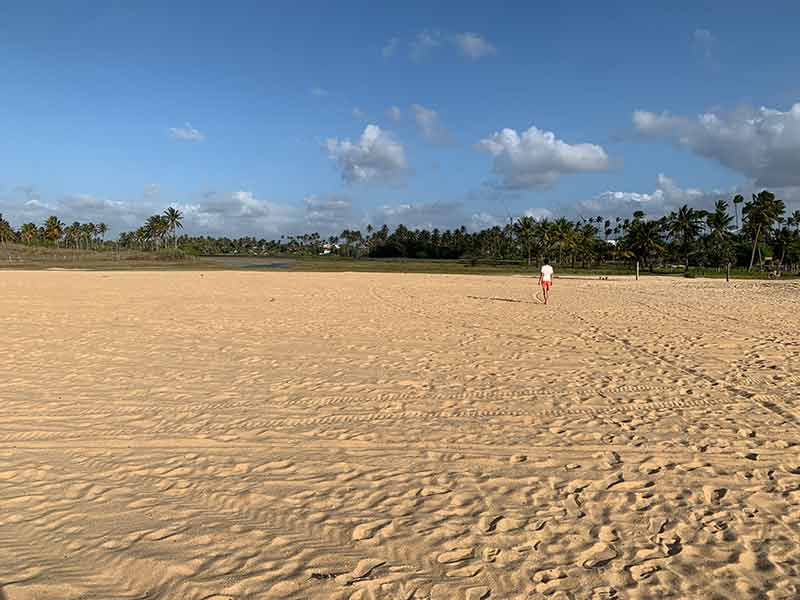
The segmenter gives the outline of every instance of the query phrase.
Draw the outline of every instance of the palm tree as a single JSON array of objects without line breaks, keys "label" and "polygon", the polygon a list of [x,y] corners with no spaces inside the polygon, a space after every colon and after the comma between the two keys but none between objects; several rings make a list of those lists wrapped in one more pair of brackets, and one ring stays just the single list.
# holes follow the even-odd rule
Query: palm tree
[{"label": "palm tree", "polygon": [[164,211],[164,215],[169,233],[172,235],[175,249],[177,249],[177,242],[176,229],[183,227],[182,221],[183,215],[180,211],[173,207],[169,207]]},{"label": "palm tree", "polygon": [[654,255],[663,252],[664,248],[661,232],[661,222],[653,220],[649,221],[639,219],[635,219],[628,227],[624,238],[620,241],[623,250],[643,262],[652,272],[653,266],[650,258]]},{"label": "palm tree", "polygon": [[10,224],[7,220],[3,218],[2,213],[0,213],[0,244],[5,246],[8,241],[15,239],[15,234],[13,229]]},{"label": "palm tree", "polygon": [[787,220],[787,226],[794,226],[796,232],[800,233],[800,210],[795,210],[789,217]]},{"label": "palm tree", "polygon": [[527,263],[530,267],[532,256],[532,250],[535,240],[535,231],[536,223],[533,217],[527,215],[519,218],[514,224],[513,229],[518,239],[526,250],[527,254]]},{"label": "palm tree", "polygon": [[559,256],[559,265],[562,261],[564,252],[574,249],[575,245],[575,234],[573,225],[568,219],[561,217],[552,223],[553,240],[558,248]]},{"label": "palm tree", "polygon": [[780,257],[776,268],[779,273],[782,266],[788,250],[795,241],[797,237],[797,233],[790,230],[789,227],[783,227],[777,231],[774,239],[774,243],[773,247],[776,253],[780,252]]},{"label": "palm tree", "polygon": [[744,202],[743,196],[739,194],[734,196],[733,200],[735,212],[736,222],[736,230],[739,231],[739,219],[738,206]]},{"label": "palm tree", "polygon": [[43,227],[45,239],[55,243],[57,247],[63,234],[64,228],[64,224],[55,216],[51,216],[46,219]]},{"label": "palm tree", "polygon": [[93,245],[92,243],[95,233],[95,224],[91,223],[80,225],[81,235],[85,240],[87,249],[92,249]]},{"label": "palm tree", "polygon": [[97,226],[97,231],[101,238],[101,242],[104,246],[104,237],[108,230],[108,225],[102,222]]},{"label": "palm tree", "polygon": [[168,227],[166,218],[161,215],[153,215],[147,219],[145,226],[145,232],[146,238],[152,242],[156,250],[158,250],[161,242],[169,229]]},{"label": "palm tree", "polygon": [[30,244],[34,242],[38,236],[38,230],[37,226],[33,223],[26,223],[21,226],[20,231],[20,236],[24,244]]},{"label": "palm tree", "polygon": [[79,249],[79,244],[81,236],[81,224],[75,220],[73,223],[65,228],[64,236],[65,238],[65,244],[67,247],[70,243],[74,244],[76,249]]},{"label": "palm tree", "polygon": [[727,202],[723,200],[718,200],[715,204],[715,211],[706,215],[706,223],[709,229],[709,233],[707,241],[716,260],[718,266],[730,261],[732,252],[730,245],[731,231],[731,223],[734,219],[727,212],[728,206]]},{"label": "palm tree", "polygon": [[700,233],[702,229],[702,213],[692,208],[687,205],[683,205],[678,211],[670,214],[667,219],[667,230],[674,239],[680,239],[680,247],[684,258],[685,268],[688,272],[689,262],[689,258],[694,241]]},{"label": "palm tree", "polygon": [[743,222],[753,237],[753,243],[750,262],[748,270],[752,270],[758,245],[762,232],[768,232],[776,222],[780,222],[785,211],[785,203],[777,198],[770,192],[765,190],[757,194],[753,194],[751,201],[746,203],[743,209]]}]

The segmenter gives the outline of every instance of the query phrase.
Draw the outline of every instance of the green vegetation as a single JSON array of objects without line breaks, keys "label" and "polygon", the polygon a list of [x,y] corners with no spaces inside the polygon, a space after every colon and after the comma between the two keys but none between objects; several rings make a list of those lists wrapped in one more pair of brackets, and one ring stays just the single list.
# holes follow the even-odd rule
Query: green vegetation
[{"label": "green vegetation", "polygon": [[746,202],[742,196],[732,198],[734,216],[729,215],[729,202],[719,199],[712,212],[685,206],[659,219],[648,219],[642,211],[635,211],[631,218],[606,219],[600,216],[572,221],[565,218],[536,220],[529,216],[476,232],[468,232],[464,226],[454,230],[394,228],[366,226],[366,233],[350,229],[324,240],[318,233],[288,236],[275,240],[178,235],[184,216],[173,207],[150,217],[139,229],[121,233],[116,241],[105,240],[106,225],[91,223],[66,225],[53,215],[40,226],[27,222],[15,230],[0,214],[0,264],[4,266],[80,266],[86,268],[167,267],[313,270],[318,271],[373,271],[443,273],[530,273],[531,267],[548,256],[560,275],[579,274],[609,275],[633,273],[638,261],[644,273],[713,277],[724,277],[729,265],[732,276],[766,277],[791,276],[800,270],[800,210],[785,218],[785,203],[766,190]]}]

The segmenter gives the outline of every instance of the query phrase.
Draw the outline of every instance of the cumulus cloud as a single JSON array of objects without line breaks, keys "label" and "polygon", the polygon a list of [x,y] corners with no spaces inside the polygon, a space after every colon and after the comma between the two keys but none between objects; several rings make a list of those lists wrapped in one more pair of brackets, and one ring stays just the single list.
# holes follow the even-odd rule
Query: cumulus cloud
[{"label": "cumulus cloud", "polygon": [[348,139],[340,140],[329,137],[324,146],[329,156],[336,164],[341,173],[343,180],[348,183],[362,183],[376,181],[397,181],[407,172],[407,164],[403,145],[396,141],[393,136],[376,125],[371,124],[366,126],[359,140],[352,142]]},{"label": "cumulus cloud", "polygon": [[471,225],[471,230],[476,231],[503,225],[503,221],[501,217],[485,212],[478,212],[471,215],[470,223]]},{"label": "cumulus cloud", "polygon": [[193,127],[187,122],[184,127],[170,128],[170,137],[174,140],[181,140],[198,142],[205,140],[205,135],[201,132]]},{"label": "cumulus cloud", "polygon": [[409,49],[412,59],[416,60],[420,60],[424,58],[434,49],[440,46],[442,37],[440,32],[427,30],[419,33],[413,38],[409,44]]},{"label": "cumulus cloud", "polygon": [[496,48],[484,38],[477,34],[469,32],[464,32],[453,35],[453,43],[462,55],[474,60],[497,54]]},{"label": "cumulus cloud", "polygon": [[408,203],[388,204],[384,205],[370,217],[373,222],[394,226],[402,224],[411,229],[422,228],[432,229],[437,228],[443,229],[456,227],[469,222],[468,216],[465,212],[463,204],[459,202],[434,202],[432,203]]},{"label": "cumulus cloud", "polygon": [[427,140],[436,143],[442,143],[449,140],[449,134],[441,123],[438,113],[434,110],[418,104],[412,104],[411,109],[417,126],[420,131]]},{"label": "cumulus cloud", "polygon": [[540,221],[544,219],[552,219],[556,216],[552,211],[546,208],[540,207],[533,207],[527,209],[524,213],[525,216],[529,216],[534,218],[535,220]]},{"label": "cumulus cloud", "polygon": [[394,56],[396,52],[399,42],[398,38],[392,37],[382,49],[382,55],[387,58]]},{"label": "cumulus cloud", "polygon": [[388,117],[392,120],[396,122],[402,120],[402,112],[400,108],[396,106],[392,106],[387,109],[386,113]]},{"label": "cumulus cloud", "polygon": [[661,173],[657,177],[655,190],[650,192],[606,191],[588,200],[579,202],[576,208],[579,214],[588,215],[601,214],[605,216],[620,216],[629,217],[633,212],[640,210],[650,217],[657,218],[677,209],[685,203],[695,208],[711,209],[716,200],[722,198],[729,198],[737,191],[733,188],[729,190],[705,190],[694,188],[682,188],[671,178]]},{"label": "cumulus cloud", "polygon": [[711,61],[713,57],[713,48],[716,42],[716,39],[708,29],[698,28],[693,32],[693,45],[696,52],[702,56],[704,60]]},{"label": "cumulus cloud", "polygon": [[320,197],[316,195],[311,195],[304,198],[305,216],[305,221],[311,228],[320,228],[337,233],[343,229],[351,227],[355,219],[353,214],[351,202],[348,198],[334,195],[325,197]]},{"label": "cumulus cloud", "polygon": [[609,169],[610,165],[609,159],[604,149],[599,145],[583,143],[573,145],[556,138],[554,133],[543,131],[535,127],[531,127],[520,135],[515,129],[506,128],[478,142],[478,148],[488,151],[494,158],[493,171],[501,179],[503,187],[511,189],[524,189],[550,185],[566,174],[590,171],[603,171]]},{"label": "cumulus cloud", "polygon": [[800,102],[784,112],[763,107],[759,109],[745,108],[730,114],[708,112],[693,118],[638,110],[633,113],[633,125],[638,132],[646,137],[667,139],[701,156],[715,160],[723,165],[752,179],[757,186],[770,187],[795,186],[800,185],[800,170],[798,160],[800,153]]}]

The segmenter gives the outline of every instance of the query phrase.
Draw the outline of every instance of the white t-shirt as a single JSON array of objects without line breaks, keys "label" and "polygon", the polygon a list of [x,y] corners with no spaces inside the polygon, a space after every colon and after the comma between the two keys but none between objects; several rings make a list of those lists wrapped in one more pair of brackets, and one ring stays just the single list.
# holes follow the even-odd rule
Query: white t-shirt
[{"label": "white t-shirt", "polygon": [[554,271],[552,266],[548,265],[544,265],[541,269],[542,280],[548,282],[552,282],[552,276]]}]

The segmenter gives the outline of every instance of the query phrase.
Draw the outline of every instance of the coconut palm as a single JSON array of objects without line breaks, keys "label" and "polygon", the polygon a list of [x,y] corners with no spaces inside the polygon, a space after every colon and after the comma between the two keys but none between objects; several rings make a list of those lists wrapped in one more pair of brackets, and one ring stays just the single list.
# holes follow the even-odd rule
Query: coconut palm
[{"label": "coconut palm", "polygon": [[38,230],[37,226],[33,223],[26,223],[21,226],[20,231],[20,236],[23,242],[24,243],[30,245],[37,239],[38,235]]},{"label": "coconut palm", "polygon": [[739,217],[738,206],[744,202],[744,197],[740,194],[734,195],[733,202],[735,211],[736,225],[736,229],[738,232],[740,228],[739,223]]},{"label": "coconut palm", "polygon": [[756,252],[762,233],[768,233],[776,223],[780,222],[785,211],[785,203],[770,192],[765,190],[757,194],[753,194],[751,201],[746,203],[743,209],[743,223],[752,236],[753,242],[750,262],[748,270],[752,270]]},{"label": "coconut palm", "polygon": [[532,249],[535,243],[535,236],[536,222],[532,216],[525,215],[521,217],[514,223],[513,230],[525,250],[527,254],[527,264],[531,266],[532,254]]},{"label": "coconut palm", "polygon": [[101,238],[101,242],[104,246],[105,238],[104,240],[105,236],[108,230],[108,225],[102,222],[97,226],[97,231]]},{"label": "coconut palm", "polygon": [[164,212],[164,217],[166,220],[168,230],[173,239],[175,249],[177,249],[177,242],[176,229],[183,227],[182,221],[183,215],[180,211],[173,207],[168,207]]},{"label": "coconut palm", "polygon": [[64,229],[64,224],[59,220],[57,216],[49,216],[46,220],[43,226],[44,237],[45,239],[54,243],[58,246],[60,240],[63,235]]},{"label": "coconut palm", "polygon": [[662,235],[662,225],[660,221],[650,220],[636,219],[629,224],[624,237],[619,241],[623,251],[642,261],[652,272],[653,264],[650,258],[664,251]]},{"label": "coconut palm", "polygon": [[8,241],[13,241],[16,236],[14,231],[9,222],[5,219],[3,217],[2,213],[0,213],[0,244],[5,246]]},{"label": "coconut palm", "polygon": [[681,253],[683,255],[685,268],[688,272],[689,262],[689,257],[692,252],[692,248],[695,240],[702,230],[703,214],[687,205],[682,205],[677,212],[673,212],[666,218],[667,230],[672,238],[679,241]]},{"label": "coconut palm", "polygon": [[787,225],[791,227],[791,226],[795,226],[795,232],[800,233],[800,210],[796,210],[787,218]]},{"label": "coconut palm", "polygon": [[562,217],[552,222],[552,228],[553,240],[558,250],[558,257],[559,264],[562,262],[564,253],[572,251],[575,247],[575,233],[573,225],[568,219]]},{"label": "coconut palm", "polygon": [[88,223],[80,225],[81,236],[85,241],[87,249],[93,249],[93,241],[95,234],[95,225],[92,223]]},{"label": "coconut palm", "polygon": [[166,218],[162,215],[151,215],[144,226],[146,239],[150,241],[155,249],[158,250],[163,240],[169,229]]},{"label": "coconut palm", "polygon": [[706,222],[709,232],[707,239],[710,254],[718,266],[730,261],[734,258],[731,243],[732,232],[731,231],[731,222],[735,219],[727,213],[728,206],[727,202],[723,200],[718,200],[715,204],[715,208],[714,212],[708,213],[706,217]]}]

